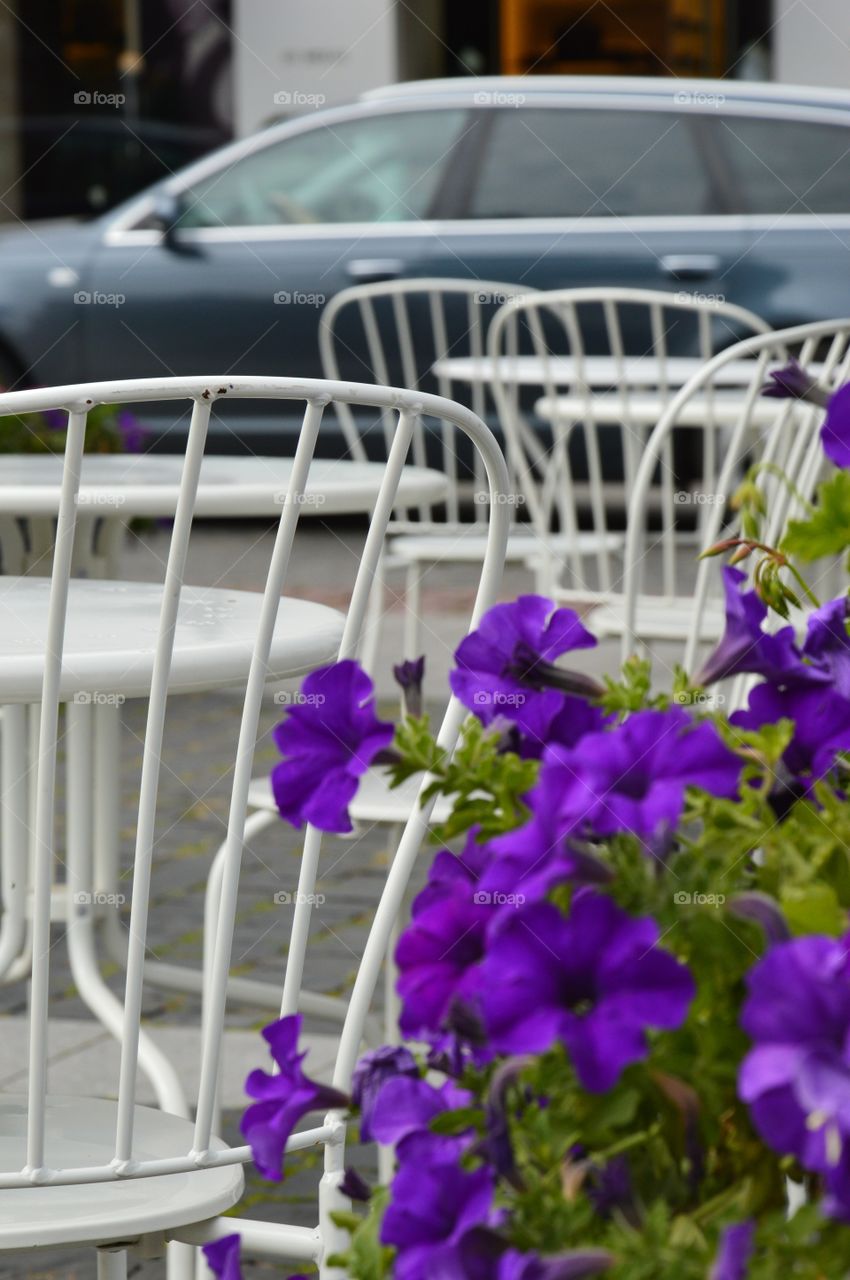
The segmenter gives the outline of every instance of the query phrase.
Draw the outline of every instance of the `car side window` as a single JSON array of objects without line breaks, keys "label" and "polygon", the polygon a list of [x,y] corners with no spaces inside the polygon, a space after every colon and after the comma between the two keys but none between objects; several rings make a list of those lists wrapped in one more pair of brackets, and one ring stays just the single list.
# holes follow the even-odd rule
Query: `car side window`
[{"label": "car side window", "polygon": [[517,107],[497,111],[468,214],[474,218],[506,218],[665,215],[693,215],[713,212],[711,181],[700,156],[689,121],[675,111],[630,111],[607,109]]},{"label": "car side window", "polygon": [[729,174],[729,196],[734,212],[777,215],[785,213],[850,214],[850,128],[837,124],[723,115],[712,122]]},{"label": "car side window", "polygon": [[227,227],[355,222],[404,222],[426,217],[441,184],[449,154],[462,129],[467,112],[461,110],[429,110],[376,116],[317,126],[286,140],[262,148],[207,177],[184,194],[186,208],[180,222],[183,227]]}]

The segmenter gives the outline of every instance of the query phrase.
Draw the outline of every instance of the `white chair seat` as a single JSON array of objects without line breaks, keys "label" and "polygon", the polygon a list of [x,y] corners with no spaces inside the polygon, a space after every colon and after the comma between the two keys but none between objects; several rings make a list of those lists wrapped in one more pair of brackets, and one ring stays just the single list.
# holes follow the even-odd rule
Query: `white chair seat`
[{"label": "white chair seat", "polygon": [[[418,788],[421,780],[418,775],[409,779],[397,788],[390,788],[386,769],[375,768],[367,771],[361,780],[357,794],[349,807],[351,817],[354,823],[374,823],[401,824],[407,821],[415,806]],[[253,779],[249,791],[248,802],[250,808],[269,811],[277,811],[269,777],[258,777]],[[441,796],[436,800],[431,819],[432,823],[437,824],[445,821],[451,813],[451,800]]]},{"label": "white chair seat", "polygon": [[[509,535],[506,553],[506,561],[524,562],[545,556],[548,550],[556,559],[577,553],[589,557],[600,550],[615,553],[623,548],[626,535],[615,532],[603,534],[581,532],[575,537],[562,534],[550,535],[544,543],[530,527],[517,529]],[[389,555],[403,561],[437,561],[445,559],[472,563],[481,562],[486,544],[486,535],[483,531],[479,534],[473,527],[469,532],[447,535],[436,533],[395,537],[389,543]]]},{"label": "white chair seat", "polygon": [[[684,641],[688,639],[693,625],[694,601],[688,598],[640,596],[638,602],[634,630],[641,641],[649,639]],[[624,596],[610,598],[593,609],[588,618],[588,624],[597,636],[622,635],[625,629]],[[722,636],[725,625],[725,614],[720,600],[711,600],[700,616],[700,636],[704,642],[716,642]]]},{"label": "white chair seat", "polygon": [[[92,1185],[43,1186],[2,1191],[4,1211],[0,1217],[0,1251],[55,1245],[94,1245],[138,1239],[140,1235],[167,1230],[202,1221],[233,1207],[240,1200],[244,1185],[243,1167],[238,1164],[184,1173],[100,1183],[94,1195]],[[45,1156],[50,1167],[67,1168],[108,1165],[114,1157],[117,1103],[78,1097],[54,1097],[47,1099]],[[193,1123],[147,1107],[135,1107],[133,1159],[157,1159],[182,1156],[192,1147]],[[24,1095],[0,1096],[0,1167],[6,1170],[25,1166],[27,1103]],[[215,1139],[210,1147],[220,1151],[227,1145]]]}]

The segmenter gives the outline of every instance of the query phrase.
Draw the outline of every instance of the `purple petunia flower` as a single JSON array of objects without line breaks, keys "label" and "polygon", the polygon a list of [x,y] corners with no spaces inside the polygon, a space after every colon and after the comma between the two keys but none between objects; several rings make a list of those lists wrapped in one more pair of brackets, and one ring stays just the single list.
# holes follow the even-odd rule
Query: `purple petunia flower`
[{"label": "purple petunia flower", "polygon": [[116,422],[122,441],[124,451],[137,453],[141,452],[149,433],[132,412],[126,409],[120,409],[116,415]]},{"label": "purple petunia flower", "polygon": [[315,670],[303,682],[301,694],[282,723],[274,730],[275,742],[285,758],[272,772],[273,794],[281,815],[296,827],[308,821],[323,831],[342,833],[352,830],[347,808],[358,787],[358,781],[378,754],[392,742],[394,725],[376,719],[373,682],[356,662],[347,660]]},{"label": "purple petunia flower", "polygon": [[634,713],[614,729],[585,736],[575,749],[549,748],[544,752],[540,781],[530,800],[533,812],[536,806],[535,796],[558,795],[557,820],[563,832],[603,836],[625,831],[648,839],[673,828],[683,812],[686,787],[694,786],[717,796],[736,797],[742,762],[723,744],[715,727],[708,722],[696,723],[683,707],[674,707],[664,711],[646,710]]},{"label": "purple petunia flower", "polygon": [[372,1141],[371,1120],[376,1100],[385,1082],[399,1076],[419,1078],[419,1070],[415,1060],[409,1050],[403,1046],[383,1046],[362,1056],[354,1070],[352,1082],[352,1102],[361,1110],[360,1129],[361,1142]]},{"label": "purple petunia flower", "polygon": [[748,1220],[728,1227],[722,1233],[718,1250],[710,1275],[709,1280],[746,1280],[753,1248],[755,1225],[753,1221]]},{"label": "purple petunia flower", "polygon": [[804,1167],[825,1175],[835,1208],[850,1214],[850,1181],[847,1158],[850,1119],[850,934],[840,939],[811,934],[771,948],[747,975],[749,994],[742,1010],[741,1023],[754,1045],[740,1067],[738,1094],[749,1105],[756,1130],[774,1150],[795,1155]]},{"label": "purple petunia flower", "polygon": [[838,752],[850,750],[850,701],[841,697],[828,685],[804,686],[781,690],[769,684],[757,685],[750,693],[747,709],[732,713],[730,724],[749,730],[776,723],[783,718],[794,722],[794,734],[783,756],[783,762],[793,778],[798,780],[804,793],[814,781],[821,778],[833,767]]},{"label": "purple petunia flower", "polygon": [[726,624],[724,634],[717,647],[694,678],[693,684],[704,686],[740,673],[755,673],[778,683],[791,676],[806,676],[806,670],[795,642],[794,628],[788,626],[773,634],[761,630],[767,615],[767,607],[754,590],[742,591],[741,587],[747,580],[744,573],[732,566],[725,566],[722,571],[726,606]]},{"label": "purple petunia flower", "polygon": [[272,1075],[261,1069],[251,1071],[245,1083],[246,1092],[257,1101],[244,1112],[240,1129],[252,1149],[255,1163],[262,1174],[270,1180],[279,1181],[283,1178],[283,1156],[286,1143],[296,1123],[307,1113],[315,1110],[346,1106],[349,1100],[344,1093],[307,1078],[300,1067],[307,1052],[297,1053],[302,1018],[299,1014],[285,1017],[263,1029],[263,1033],[280,1073]]},{"label": "purple petunia flower", "polygon": [[823,680],[829,680],[837,693],[850,701],[850,637],[847,630],[847,622],[850,615],[850,597],[845,595],[830,601],[808,615],[807,623],[807,635],[802,647],[802,652],[811,665],[806,670],[808,675],[815,670]]},{"label": "purple petunia flower", "polygon": [[501,917],[490,936],[482,969],[479,997],[490,1039],[497,1052],[511,1053],[546,1051],[558,1040],[565,1042],[582,1085],[598,1093],[613,1087],[624,1068],[648,1055],[646,1028],[674,1029],[683,1022],[695,988],[689,971],[671,955],[657,947],[658,927],[652,919],[630,917],[609,898],[587,889],[576,893],[568,919],[548,902],[522,907]]},{"label": "purple petunia flower", "polygon": [[796,358],[791,357],[784,366],[769,373],[769,380],[761,389],[761,395],[768,398],[787,399],[800,399],[824,406],[830,394],[825,389],[820,387],[815,377],[804,369]]},{"label": "purple petunia flower", "polygon": [[496,605],[485,614],[476,630],[464,639],[455,653],[456,667],[450,674],[451,687],[456,696],[487,726],[500,716],[515,722],[520,730],[534,741],[546,741],[551,723],[564,708],[563,692],[576,692],[566,687],[570,674],[554,667],[554,660],[568,651],[596,646],[597,642],[572,609],[556,609],[554,602],[542,596],[524,595],[514,603]]},{"label": "purple petunia flower", "polygon": [[413,660],[406,660],[399,664],[393,666],[393,674],[396,682],[402,690],[406,715],[413,717],[419,717],[422,713],[422,698],[425,662],[425,655]]},{"label": "purple petunia flower", "polygon": [[825,453],[836,466],[845,469],[850,467],[850,382],[841,387],[830,397],[825,420],[821,428],[821,442]]},{"label": "purple petunia flower", "polygon": [[240,1235],[232,1234],[202,1246],[202,1251],[210,1269],[219,1280],[242,1280],[242,1273],[240,1267]]},{"label": "purple petunia flower", "polygon": [[[471,1094],[449,1079],[437,1088],[419,1077],[397,1076],[384,1082],[372,1107],[372,1137],[382,1145],[403,1145],[413,1136],[420,1137],[424,1134],[435,1139],[435,1143],[426,1143],[431,1151],[435,1146],[447,1144],[452,1153],[458,1149],[457,1138],[441,1138],[430,1131],[431,1120],[445,1112],[468,1106],[471,1101]],[[460,1145],[466,1145],[465,1138]]]},{"label": "purple petunia flower", "polygon": [[465,1273],[460,1250],[465,1235],[474,1228],[490,1224],[493,1219],[494,1180],[491,1172],[484,1167],[469,1173],[450,1160],[428,1160],[426,1150],[419,1150],[416,1160],[403,1161],[391,1185],[391,1200],[385,1212],[380,1233],[381,1243],[395,1246],[397,1250],[393,1273],[396,1280],[421,1280],[427,1276],[443,1276],[461,1280]]},{"label": "purple petunia flower", "polygon": [[508,1249],[500,1260],[496,1280],[576,1280],[599,1275],[608,1270],[614,1263],[614,1256],[606,1250],[598,1249],[575,1250],[564,1254],[546,1257]]},{"label": "purple petunia flower", "polygon": [[485,932],[493,917],[492,907],[486,902],[477,901],[473,881],[468,883],[418,911],[399,939],[395,956],[399,972],[397,989],[402,1001],[400,1027],[405,1037],[443,1030],[453,1004],[474,999],[478,982],[477,966],[484,953]]}]

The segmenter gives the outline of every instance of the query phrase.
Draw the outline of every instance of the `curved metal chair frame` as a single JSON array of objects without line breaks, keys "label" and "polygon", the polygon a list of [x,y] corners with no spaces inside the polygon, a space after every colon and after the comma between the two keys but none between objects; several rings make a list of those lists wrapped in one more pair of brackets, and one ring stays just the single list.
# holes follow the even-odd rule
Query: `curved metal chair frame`
[{"label": "curved metal chair frame", "polygon": [[[497,597],[508,530],[506,465],[493,435],[473,412],[434,395],[356,383],[257,377],[212,379],[197,377],[88,384],[1,395],[0,414],[59,408],[68,412],[67,441],[49,601],[40,716],[34,816],[28,1082],[26,1097],[4,1108],[17,1137],[0,1127],[0,1191],[19,1191],[19,1207],[45,1226],[44,1235],[28,1243],[56,1243],[64,1195],[87,1196],[84,1221],[77,1215],[68,1241],[99,1246],[99,1275],[112,1278],[126,1275],[125,1244],[152,1236],[197,1243],[232,1232],[235,1219],[215,1216],[239,1197],[240,1167],[252,1157],[247,1145],[229,1149],[214,1137],[217,1086],[251,771],[271,649],[304,490],[324,414],[330,404],[376,409],[395,420],[386,469],[354,581],[339,648],[341,659],[355,655],[402,470],[423,414],[442,419],[468,438],[481,460],[489,494],[487,544],[470,625]],[[180,398],[193,403],[180,495],[170,543],[153,657],[136,830],[125,983],[118,1022],[110,1015],[106,1022],[122,1044],[116,1103],[74,1097],[65,1108],[46,1099],[50,1003],[51,899],[54,886],[56,769],[65,634],[81,466],[88,411],[97,403],[120,404]],[[176,628],[198,480],[212,405],[237,398],[304,401],[304,413],[288,492],[282,505],[245,686],[212,943],[209,953],[199,1050],[200,1082],[193,1122],[135,1105],[136,1080],[146,1041],[141,1026],[161,752]],[[431,806],[414,804],[404,824],[359,965],[340,1037],[333,1082],[344,1090],[349,1085],[395,920],[429,820]],[[325,1258],[343,1242],[330,1212],[347,1204],[339,1192],[346,1130],[345,1115],[336,1112],[292,1137],[289,1150],[322,1147],[325,1160],[315,1228],[238,1221],[246,1253],[317,1262],[321,1275],[330,1275]],[[279,1007],[283,1015],[298,1010],[322,836],[307,827]],[[70,907],[79,861],[91,857],[91,815],[81,803],[69,817],[68,884],[70,941],[95,965],[91,913]],[[466,712],[451,698],[438,734],[441,745],[451,751]],[[0,1227],[0,1251],[20,1247],[21,1214]],[[53,1123],[73,1125],[90,1139],[82,1147],[62,1146]],[[170,1067],[153,1044],[146,1065],[154,1076]],[[126,1183],[138,1189],[126,1195],[127,1221],[114,1208]],[[99,1227],[98,1215],[108,1201],[113,1216]],[[138,1209],[139,1190],[146,1188],[146,1208]],[[77,1164],[67,1159],[68,1150],[81,1152]],[[68,706],[73,715],[89,709]]]},{"label": "curved metal chair frame", "polygon": [[[824,410],[803,401],[765,398],[759,394],[770,372],[794,356],[806,367],[818,363],[819,381],[828,389],[850,380],[850,319],[809,324],[748,338],[716,355],[674,395],[650,436],[636,472],[629,505],[626,540],[622,645],[623,656],[661,634],[682,644],[681,663],[692,673],[706,647],[716,642],[724,626],[721,576],[715,559],[696,561],[697,551],[740,532],[739,516],[728,503],[749,464],[761,464],[755,481],[762,494],[766,513],[762,538],[769,546],[779,543],[789,520],[801,516],[830,465],[819,442]],[[659,471],[664,469],[673,430],[693,405],[710,404],[724,384],[724,370],[732,361],[752,366],[746,386],[741,388],[734,419],[727,419],[717,442],[717,467],[700,495],[705,517],[700,533],[700,545],[685,559],[676,556],[671,536],[661,538],[661,590],[650,594],[645,585],[648,551],[659,535],[648,526]],[[662,485],[660,518],[666,535],[675,527],[676,506],[668,486]],[[747,683],[740,679],[734,684],[733,701],[739,703]],[[832,570],[830,565],[816,566],[819,582]],[[784,482],[778,472],[784,472],[793,487]]]},{"label": "curved metal chair frame", "polygon": [[[541,557],[546,558],[546,591],[569,603],[613,603],[622,595],[623,512],[652,426],[647,424],[648,412],[659,417],[677,392],[670,360],[678,353],[707,362],[719,348],[746,334],[768,332],[768,326],[756,314],[737,306],[689,294],[604,286],[540,292],[508,302],[495,314],[488,333],[488,354],[494,366],[494,396],[506,436],[509,465],[526,502]],[[544,440],[524,401],[518,357],[530,354],[539,362],[539,380],[535,373],[535,400],[541,395],[551,406],[551,442]],[[657,364],[657,377],[649,389],[633,384],[630,364],[650,356]],[[717,465],[715,433],[705,424],[701,463],[704,476],[712,475]],[[612,364],[611,384],[603,389],[593,384],[587,362],[602,355]],[[674,491],[672,437],[664,438],[662,488],[671,503]],[[622,468],[622,479],[612,474],[611,461]],[[649,410],[638,402],[650,396]]]}]

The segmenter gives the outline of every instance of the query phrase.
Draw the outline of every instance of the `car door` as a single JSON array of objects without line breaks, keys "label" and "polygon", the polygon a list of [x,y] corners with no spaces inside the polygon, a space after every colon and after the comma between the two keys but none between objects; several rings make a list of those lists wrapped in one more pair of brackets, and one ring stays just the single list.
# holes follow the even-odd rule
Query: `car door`
[{"label": "car door", "polygon": [[124,215],[107,234],[87,287],[92,300],[85,315],[85,361],[90,376],[131,377],[202,372],[318,376],[317,322],[325,301],[335,292],[355,282],[420,273],[427,269],[425,220],[467,113],[464,109],[377,111],[351,118],[351,110],[256,137],[247,148],[230,148],[190,171],[188,178],[168,183],[180,201],[180,221],[163,235],[152,197],[133,220]]},{"label": "car door", "polygon": [[775,328],[848,315],[850,287],[850,112],[838,109],[812,108],[776,103],[729,102],[707,122],[720,169],[727,177],[727,205],[741,218],[745,237],[741,257],[736,266],[736,299],[760,312]]},{"label": "car door", "polygon": [[528,94],[519,105],[494,106],[481,111],[477,155],[463,192],[459,193],[455,217],[439,222],[431,254],[435,275],[462,260],[471,275],[546,289],[606,284],[716,294],[733,291],[735,265],[744,246],[743,222],[723,212],[723,192],[701,133],[706,104],[675,104],[671,95],[663,106],[652,98],[566,102]]}]

